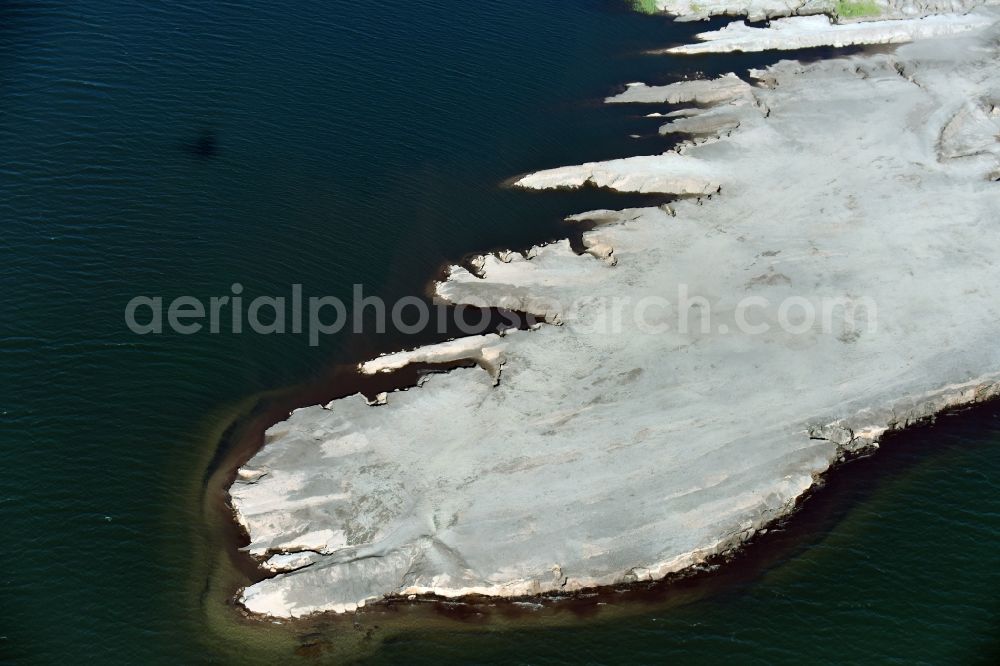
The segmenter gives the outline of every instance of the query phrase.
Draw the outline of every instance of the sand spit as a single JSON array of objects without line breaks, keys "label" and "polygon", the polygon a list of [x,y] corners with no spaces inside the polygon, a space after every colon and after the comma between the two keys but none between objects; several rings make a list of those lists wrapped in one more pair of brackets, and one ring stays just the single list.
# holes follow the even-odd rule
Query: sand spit
[{"label": "sand spit", "polygon": [[720,185],[716,176],[717,169],[702,160],[681,155],[674,151],[655,156],[640,156],[602,162],[593,162],[575,166],[563,167],[540,171],[517,180],[514,186],[529,189],[574,189],[589,185],[628,193],[661,193],[683,195],[706,195],[718,192]]},{"label": "sand spit", "polygon": [[740,99],[752,99],[752,87],[733,73],[729,73],[712,80],[698,80],[682,81],[662,86],[649,86],[640,82],[628,84],[625,91],[617,95],[605,99],[606,103],[665,103],[670,104],[691,103],[709,105],[731,102]]},{"label": "sand spit", "polygon": [[[268,431],[265,447],[245,465],[230,491],[236,515],[250,535],[249,551],[280,573],[244,589],[239,600],[253,613],[284,617],[349,610],[389,595],[524,595],[659,578],[733,547],[782,514],[845,452],[875,445],[885,431],[998,393],[1000,349],[995,342],[1000,300],[1000,163],[1000,24],[986,30],[901,46],[896,53],[843,58],[807,64],[786,61],[754,73],[748,103],[714,102],[738,121],[728,134],[668,153],[543,171],[517,181],[524,188],[599,186],[620,190],[699,194],[668,206],[581,214],[572,218],[596,226],[583,237],[590,252],[578,256],[565,241],[520,253],[482,257],[475,273],[456,265],[435,290],[448,301],[537,313],[551,323],[507,336],[486,336],[384,357],[364,365],[367,372],[387,371],[406,363],[470,358],[482,365],[433,375],[420,387],[388,394],[374,406],[360,395],[296,411]],[[725,76],[722,85],[744,89]]]}]

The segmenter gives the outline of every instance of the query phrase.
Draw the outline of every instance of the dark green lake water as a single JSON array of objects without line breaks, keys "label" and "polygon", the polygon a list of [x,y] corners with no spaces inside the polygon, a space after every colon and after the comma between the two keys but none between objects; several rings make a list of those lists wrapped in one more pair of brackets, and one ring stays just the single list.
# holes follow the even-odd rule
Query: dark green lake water
[{"label": "dark green lake water", "polygon": [[[302,335],[132,335],[123,322],[124,305],[134,296],[223,296],[236,281],[251,295],[284,295],[297,282],[310,294],[348,297],[355,282],[384,297],[419,293],[442,264],[476,250],[524,246],[566,235],[560,220],[566,214],[633,201],[598,193],[532,195],[499,188],[503,179],[538,168],[663,150],[655,125],[633,109],[603,108],[599,99],[629,81],[668,82],[690,73],[712,74],[766,64],[771,56],[675,60],[641,54],[704,28],[629,13],[618,0],[555,0],[244,3],[0,0],[0,416],[3,469],[0,478],[0,663],[191,663],[254,660],[255,652],[218,648],[206,622],[205,565],[205,520],[191,494],[204,476],[216,440],[206,436],[236,402],[264,391],[316,381],[333,365],[408,343],[397,336],[330,336],[314,349]],[[380,644],[374,660],[552,663],[573,662],[988,663],[998,654],[1000,576],[1000,408],[988,405],[893,439],[877,456],[844,466],[789,523],[717,574],[663,592],[656,607],[612,619],[604,615],[548,629],[480,627],[405,633]]]}]

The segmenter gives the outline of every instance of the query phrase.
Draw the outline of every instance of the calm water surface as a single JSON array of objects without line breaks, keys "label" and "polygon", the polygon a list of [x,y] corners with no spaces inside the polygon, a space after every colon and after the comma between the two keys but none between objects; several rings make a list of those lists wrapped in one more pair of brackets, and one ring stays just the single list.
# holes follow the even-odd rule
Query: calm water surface
[{"label": "calm water surface", "polygon": [[[123,308],[132,296],[224,295],[238,281],[249,295],[284,295],[297,282],[310,294],[348,296],[355,282],[384,297],[418,294],[442,264],[476,250],[527,245],[563,236],[562,215],[632,201],[600,193],[532,195],[498,187],[512,175],[549,166],[663,150],[655,125],[633,109],[603,108],[598,101],[628,81],[668,82],[692,73],[713,74],[765,64],[771,56],[676,60],[641,55],[643,49],[668,45],[701,28],[629,13],[618,0],[388,0],[384,2],[156,2],[0,1],[0,417],[3,467],[0,477],[0,662],[227,663],[257,655],[218,646],[203,609],[222,602],[204,594],[210,537],[198,502],[193,500],[218,439],[213,433],[240,400],[264,391],[315,381],[332,366],[401,344],[398,337],[331,336],[312,349],[303,336],[213,335],[136,337],[123,324]],[[465,627],[395,635],[367,655],[378,661],[654,662],[757,661],[988,663],[998,650],[1000,420],[996,407],[986,407],[894,439],[878,456],[844,467],[788,527],[724,573],[666,599],[660,607],[615,618],[603,615],[556,628]]]}]

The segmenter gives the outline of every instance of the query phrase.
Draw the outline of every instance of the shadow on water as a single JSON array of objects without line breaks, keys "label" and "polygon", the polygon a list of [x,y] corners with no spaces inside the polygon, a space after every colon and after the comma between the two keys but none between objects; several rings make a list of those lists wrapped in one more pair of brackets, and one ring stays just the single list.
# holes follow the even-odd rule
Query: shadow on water
[{"label": "shadow on water", "polygon": [[211,129],[202,129],[196,137],[183,145],[183,150],[192,157],[203,160],[207,160],[218,156],[220,152],[220,148],[218,136],[216,131]]}]

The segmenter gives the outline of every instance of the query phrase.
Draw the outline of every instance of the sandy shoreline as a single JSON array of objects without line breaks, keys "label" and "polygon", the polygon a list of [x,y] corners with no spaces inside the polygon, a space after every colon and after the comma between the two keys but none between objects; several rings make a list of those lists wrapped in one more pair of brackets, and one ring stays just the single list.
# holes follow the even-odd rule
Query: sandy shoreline
[{"label": "sandy shoreline", "polygon": [[[919,41],[894,53],[804,64],[784,62],[753,75],[752,83],[723,82],[732,90],[690,116],[702,121],[691,142],[666,154],[552,169],[520,179],[522,188],[578,187],[587,183],[624,191],[703,195],[665,208],[599,211],[582,257],[560,242],[503,258],[483,256],[479,275],[455,265],[436,291],[446,301],[532,312],[558,324],[507,336],[420,350],[415,360],[488,359],[498,372],[459,368],[373,407],[360,396],[301,410],[269,430],[266,446],[243,468],[230,493],[254,555],[285,572],[246,588],[240,600],[250,611],[283,618],[354,609],[372,599],[410,594],[519,596],[662,578],[732,549],[790,510],[818,477],[846,453],[874,445],[883,434],[948,408],[993,397],[1000,360],[986,345],[992,334],[996,243],[986,232],[998,203],[995,132],[997,93],[995,27],[934,42]],[[757,337],[699,331],[652,335],[632,325],[596,331],[598,297],[653,297],[682,282],[731,315],[736,293],[774,300],[815,293],[853,300],[870,295],[878,304],[878,331],[843,325],[835,331]],[[679,88],[665,96],[628,102],[663,105]],[[402,366],[412,358],[380,359],[382,366]]]}]

